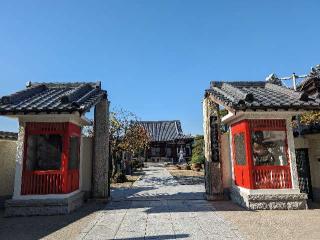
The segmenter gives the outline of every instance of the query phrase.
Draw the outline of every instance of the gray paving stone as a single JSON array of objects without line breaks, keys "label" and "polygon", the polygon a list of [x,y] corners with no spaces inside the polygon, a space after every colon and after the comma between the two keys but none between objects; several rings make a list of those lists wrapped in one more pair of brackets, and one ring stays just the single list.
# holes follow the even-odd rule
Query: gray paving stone
[{"label": "gray paving stone", "polygon": [[91,223],[86,232],[82,232],[78,239],[92,240],[90,239],[131,239],[135,240],[150,239],[219,239],[242,239],[237,229],[216,214],[215,209],[203,198],[204,190],[203,184],[193,185],[180,185],[170,174],[165,168],[156,166],[149,166],[144,176],[135,182],[132,189],[119,189],[111,191],[112,201],[106,207],[105,211],[101,212],[98,219]]}]

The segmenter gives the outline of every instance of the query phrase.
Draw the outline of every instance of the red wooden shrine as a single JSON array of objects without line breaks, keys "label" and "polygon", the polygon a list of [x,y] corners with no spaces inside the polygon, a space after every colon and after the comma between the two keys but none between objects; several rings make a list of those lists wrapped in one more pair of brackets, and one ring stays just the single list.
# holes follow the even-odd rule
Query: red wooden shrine
[{"label": "red wooden shrine", "polygon": [[[235,185],[249,189],[275,189],[292,188],[290,166],[288,151],[286,123],[286,120],[271,119],[267,120],[263,119],[256,119],[252,120],[243,120],[232,125],[232,154],[234,169],[235,180]],[[264,156],[269,160],[262,163],[257,161],[262,159],[262,157],[259,158],[259,154]],[[277,139],[272,143],[267,144],[267,137]],[[274,152],[270,153],[268,149],[272,149],[276,145]],[[254,142],[260,140],[261,146]],[[260,147],[265,145],[264,149]]]},{"label": "red wooden shrine", "polygon": [[79,189],[79,172],[80,150],[80,141],[81,131],[80,127],[70,122],[58,123],[46,123],[28,122],[26,126],[24,146],[24,152],[22,178],[21,193],[22,195],[43,194],[63,194],[72,192]]}]

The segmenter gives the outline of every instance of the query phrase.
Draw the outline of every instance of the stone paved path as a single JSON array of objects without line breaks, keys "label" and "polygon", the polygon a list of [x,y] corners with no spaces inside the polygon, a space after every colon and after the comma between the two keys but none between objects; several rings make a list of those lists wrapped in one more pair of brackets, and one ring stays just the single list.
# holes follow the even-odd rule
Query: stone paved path
[{"label": "stone paved path", "polygon": [[170,174],[163,166],[152,165],[145,169],[145,175],[134,184],[133,188],[129,189],[116,190],[112,192],[112,200],[91,224],[85,229],[83,229],[79,239],[89,240],[94,239],[131,239],[136,240],[151,239],[241,239],[238,230],[228,223],[217,214],[211,204],[203,199],[204,185],[179,185]]}]

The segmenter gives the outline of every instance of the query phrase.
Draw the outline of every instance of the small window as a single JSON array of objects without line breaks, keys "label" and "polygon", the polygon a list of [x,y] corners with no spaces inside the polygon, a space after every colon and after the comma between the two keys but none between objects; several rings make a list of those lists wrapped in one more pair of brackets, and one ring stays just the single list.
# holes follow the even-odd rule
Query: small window
[{"label": "small window", "polygon": [[40,134],[42,135],[32,135],[28,136],[27,143],[27,150],[26,169],[30,171],[37,170],[59,170],[61,166],[62,139],[63,138],[59,135]]},{"label": "small window", "polygon": [[80,144],[79,137],[70,137],[69,154],[69,162],[68,167],[70,170],[75,169],[79,169],[79,163],[80,155],[79,157]]},{"label": "small window", "polygon": [[246,165],[246,155],[245,144],[245,140],[244,133],[237,133],[239,134],[235,134],[234,137],[235,158],[237,166],[238,165]]}]

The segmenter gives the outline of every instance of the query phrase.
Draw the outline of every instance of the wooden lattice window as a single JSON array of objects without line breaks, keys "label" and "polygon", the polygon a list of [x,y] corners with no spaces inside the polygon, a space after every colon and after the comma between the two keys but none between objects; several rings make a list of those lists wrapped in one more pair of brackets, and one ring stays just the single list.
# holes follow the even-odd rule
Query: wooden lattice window
[{"label": "wooden lattice window", "polygon": [[40,135],[29,135],[27,142],[27,149],[26,168],[28,171],[41,170],[59,170],[61,167],[62,142],[62,136],[60,135],[38,134]]}]

